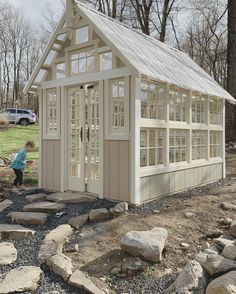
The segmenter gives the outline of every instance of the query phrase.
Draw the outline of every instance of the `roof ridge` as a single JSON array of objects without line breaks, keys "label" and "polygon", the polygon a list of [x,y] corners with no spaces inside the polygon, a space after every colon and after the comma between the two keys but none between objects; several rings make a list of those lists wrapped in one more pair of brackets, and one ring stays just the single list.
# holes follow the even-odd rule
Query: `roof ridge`
[{"label": "roof ridge", "polygon": [[144,37],[152,41],[156,42],[157,44],[177,52],[188,56],[188,54],[173,47],[162,42],[155,38],[145,34],[144,33],[133,28],[122,22],[107,15],[91,7],[86,5],[79,0],[75,0],[75,1],[78,6],[82,6],[82,7],[91,11],[118,24],[119,25],[120,25],[135,33],[139,34]]}]

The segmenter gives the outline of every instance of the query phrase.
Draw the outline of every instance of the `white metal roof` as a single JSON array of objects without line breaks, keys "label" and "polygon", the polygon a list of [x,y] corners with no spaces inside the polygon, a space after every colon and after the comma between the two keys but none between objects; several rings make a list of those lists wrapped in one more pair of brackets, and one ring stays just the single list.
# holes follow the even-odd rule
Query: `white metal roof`
[{"label": "white metal roof", "polygon": [[139,73],[151,78],[177,85],[182,88],[188,89],[227,99],[232,103],[236,103],[235,99],[225,90],[208,74],[186,54],[162,43],[157,40],[124,25],[123,24],[80,3],[77,3],[79,8],[103,35],[125,58]]}]

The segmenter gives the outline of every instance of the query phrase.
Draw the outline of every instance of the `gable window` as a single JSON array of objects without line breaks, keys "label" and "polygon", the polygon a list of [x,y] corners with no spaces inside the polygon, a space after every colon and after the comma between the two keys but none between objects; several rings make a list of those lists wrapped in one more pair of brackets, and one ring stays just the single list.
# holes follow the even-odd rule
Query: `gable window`
[{"label": "gable window", "polygon": [[166,90],[164,85],[158,83],[152,82],[147,82],[143,81],[141,85],[141,117],[144,118],[163,120],[165,119],[165,100]]},{"label": "gable window", "polygon": [[210,124],[221,125],[222,123],[222,101],[220,100],[215,99],[211,98],[210,101]]},{"label": "gable window", "polygon": [[187,120],[187,110],[188,96],[186,92],[179,89],[174,89],[174,88],[170,90],[170,111],[169,118],[171,121],[175,121],[186,122]]},{"label": "gable window", "polygon": [[163,165],[164,161],[164,130],[160,129],[141,129],[140,138],[140,165],[141,167],[152,166]]},{"label": "gable window", "polygon": [[206,123],[206,119],[205,104],[205,98],[200,95],[193,95],[192,98],[192,121],[193,123],[197,123],[201,124]]},{"label": "gable window", "polygon": [[100,67],[100,71],[108,70],[112,69],[112,52],[104,52],[106,53],[101,53],[99,56]]},{"label": "gable window", "polygon": [[212,158],[216,157],[220,157],[221,155],[221,141],[222,133],[218,131],[210,131],[210,157]]},{"label": "gable window", "polygon": [[55,88],[56,89],[51,89],[46,91],[45,98],[46,103],[44,104],[45,106],[46,123],[45,124],[44,133],[47,139],[48,138],[57,139],[59,135],[60,130],[59,121],[60,123],[59,98],[59,91]]},{"label": "gable window", "polygon": [[112,117],[112,127],[113,129],[117,129],[124,128],[125,125],[124,120],[125,111],[124,113],[125,105],[125,103],[124,98],[125,100],[124,84],[124,80],[119,80],[112,83],[112,101],[111,105]]},{"label": "gable window", "polygon": [[89,41],[89,27],[87,26],[83,26],[85,27],[78,28],[75,32],[75,42],[76,44],[80,44],[85,43]]},{"label": "gable window", "polygon": [[56,79],[60,79],[65,78],[65,63],[60,63],[56,64]]},{"label": "gable window", "polygon": [[187,131],[185,130],[175,130],[171,129],[170,131],[169,144],[169,159],[170,163],[184,162],[187,161]]},{"label": "gable window", "polygon": [[71,75],[73,75],[86,72],[90,72],[95,70],[95,55],[94,50],[87,50],[89,51],[78,52],[80,53],[75,53],[71,54]]},{"label": "gable window", "polygon": [[205,131],[201,131],[196,130],[192,131],[192,158],[193,160],[206,159],[206,133]]}]

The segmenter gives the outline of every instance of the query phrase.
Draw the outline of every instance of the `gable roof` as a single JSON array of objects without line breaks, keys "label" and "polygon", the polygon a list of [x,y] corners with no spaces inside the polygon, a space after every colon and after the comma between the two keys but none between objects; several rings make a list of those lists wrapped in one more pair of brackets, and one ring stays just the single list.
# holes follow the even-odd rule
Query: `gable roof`
[{"label": "gable roof", "polygon": [[[115,49],[119,56],[125,64],[133,69],[136,74],[140,74],[160,81],[169,83],[183,88],[226,99],[232,103],[236,103],[235,99],[195,62],[186,54],[162,43],[157,40],[131,28],[103,14],[76,1],[76,10],[80,15],[89,21],[93,28],[108,44],[111,48]],[[31,77],[31,85],[27,85],[25,89],[28,90],[34,82]],[[40,64],[37,67],[39,71]]]}]

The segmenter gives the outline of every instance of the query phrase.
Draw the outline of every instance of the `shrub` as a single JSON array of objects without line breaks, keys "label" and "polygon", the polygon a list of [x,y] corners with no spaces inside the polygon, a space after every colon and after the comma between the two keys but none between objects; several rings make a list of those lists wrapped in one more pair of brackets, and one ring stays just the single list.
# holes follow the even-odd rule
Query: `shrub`
[{"label": "shrub", "polygon": [[0,116],[0,125],[5,126],[7,126],[9,123],[7,116],[1,115]]}]

